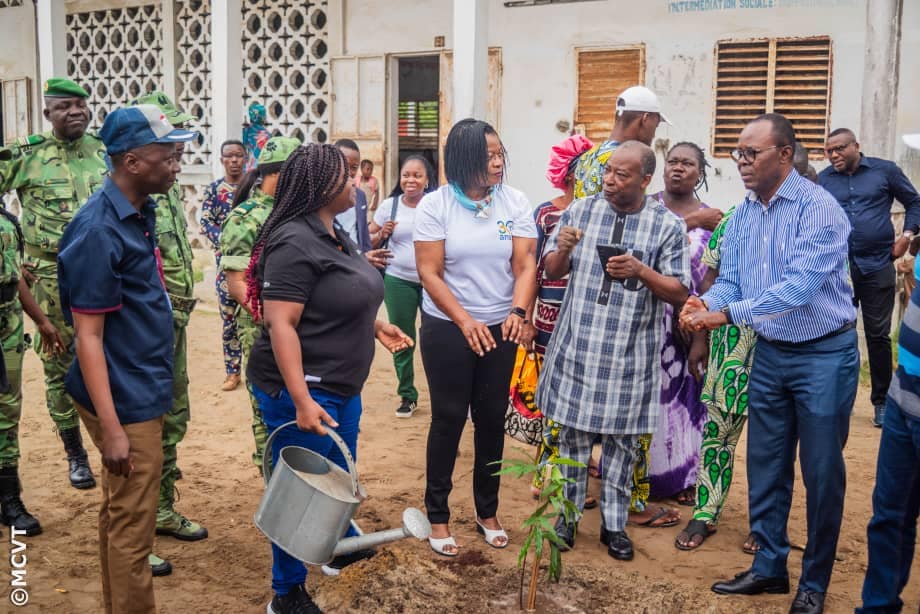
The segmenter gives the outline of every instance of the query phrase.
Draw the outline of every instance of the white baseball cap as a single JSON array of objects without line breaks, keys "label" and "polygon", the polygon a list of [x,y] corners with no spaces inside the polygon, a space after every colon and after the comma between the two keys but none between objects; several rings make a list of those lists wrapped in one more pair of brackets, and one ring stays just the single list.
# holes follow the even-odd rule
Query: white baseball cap
[{"label": "white baseball cap", "polygon": [[626,111],[657,113],[663,122],[673,125],[665,116],[661,111],[661,106],[658,98],[656,94],[646,87],[637,85],[628,88],[621,93],[617,99],[616,104],[616,114]]},{"label": "white baseball cap", "polygon": [[907,146],[914,149],[920,149],[920,133],[915,134],[909,134],[903,135],[902,139]]}]

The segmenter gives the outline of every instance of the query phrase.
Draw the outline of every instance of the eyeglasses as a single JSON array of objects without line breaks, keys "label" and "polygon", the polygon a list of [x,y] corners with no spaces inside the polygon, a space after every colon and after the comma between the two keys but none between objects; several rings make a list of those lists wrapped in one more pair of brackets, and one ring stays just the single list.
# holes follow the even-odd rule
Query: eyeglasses
[{"label": "eyeglasses", "polygon": [[854,143],[854,141],[852,141],[838,146],[827,148],[825,150],[826,155],[829,159],[833,154],[842,154],[848,147]]},{"label": "eyeglasses", "polygon": [[752,148],[737,148],[730,153],[731,158],[737,163],[743,160],[749,163],[754,163],[758,155],[770,150],[779,148],[779,146],[774,146],[759,150]]}]

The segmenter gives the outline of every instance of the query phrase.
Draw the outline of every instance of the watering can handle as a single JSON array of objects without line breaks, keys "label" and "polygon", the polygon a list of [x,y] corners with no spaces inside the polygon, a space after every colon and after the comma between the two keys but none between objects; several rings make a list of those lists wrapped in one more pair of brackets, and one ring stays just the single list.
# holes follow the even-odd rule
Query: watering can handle
[{"label": "watering can handle", "polygon": [[[346,461],[349,475],[351,479],[353,495],[357,498],[359,498],[358,476],[356,467],[351,454],[347,446],[340,436],[333,430],[326,426],[326,434],[331,437],[342,453]],[[296,419],[283,424],[273,431],[267,440],[265,445],[262,464],[264,481],[266,485],[269,483],[272,471],[271,467],[272,449],[272,445],[275,437],[282,429],[293,426],[296,428]]]}]

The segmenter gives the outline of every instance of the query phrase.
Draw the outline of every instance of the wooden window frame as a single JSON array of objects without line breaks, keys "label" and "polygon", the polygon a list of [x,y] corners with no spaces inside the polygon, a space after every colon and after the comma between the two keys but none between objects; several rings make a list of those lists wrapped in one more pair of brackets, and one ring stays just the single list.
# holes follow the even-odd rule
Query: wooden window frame
[{"label": "wooden window frame", "polygon": [[[784,43],[806,44],[810,41],[827,45],[827,84],[824,102],[825,111],[823,125],[825,139],[829,128],[831,113],[834,56],[833,51],[833,41],[830,36],[823,36],[790,37],[739,39],[725,39],[717,41],[714,48],[714,77],[712,122],[710,139],[712,155],[717,158],[729,158],[729,151],[720,151],[717,141],[719,123],[718,119],[719,107],[719,66],[721,47],[726,44],[767,44],[768,50],[766,70],[766,94],[763,113],[774,112],[776,99],[777,67],[777,46],[782,47]],[[823,147],[808,147],[809,159],[824,159]]]},{"label": "wooden window frame", "polygon": [[[574,73],[576,78],[575,99],[572,127],[574,132],[585,136],[585,125],[578,122],[580,113],[579,108],[579,96],[581,84],[581,74],[579,68],[579,60],[582,53],[613,51],[639,51],[639,64],[638,68],[639,76],[638,82],[633,85],[645,85],[646,69],[646,47],[645,43],[634,43],[634,44],[610,46],[609,45],[597,46],[588,46],[576,47],[573,60],[574,62]],[[611,116],[615,117],[616,109],[611,107]]]}]

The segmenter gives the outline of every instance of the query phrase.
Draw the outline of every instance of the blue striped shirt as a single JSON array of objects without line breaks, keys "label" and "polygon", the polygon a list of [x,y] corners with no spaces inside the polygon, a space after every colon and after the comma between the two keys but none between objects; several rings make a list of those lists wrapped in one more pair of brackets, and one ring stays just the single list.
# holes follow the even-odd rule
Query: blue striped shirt
[{"label": "blue striped shirt", "polygon": [[733,322],[751,327],[767,341],[802,342],[821,337],[855,320],[856,314],[847,268],[848,242],[851,226],[841,208],[830,193],[794,172],[789,173],[770,202],[764,206],[753,192],[749,192],[728,223],[723,241],[719,277],[704,298],[712,311],[728,305]]},{"label": "blue striped shirt", "polygon": [[913,290],[899,330],[898,341],[898,367],[889,388],[888,394],[898,405],[902,411],[920,420],[920,257],[915,260],[914,276],[917,284]]}]

